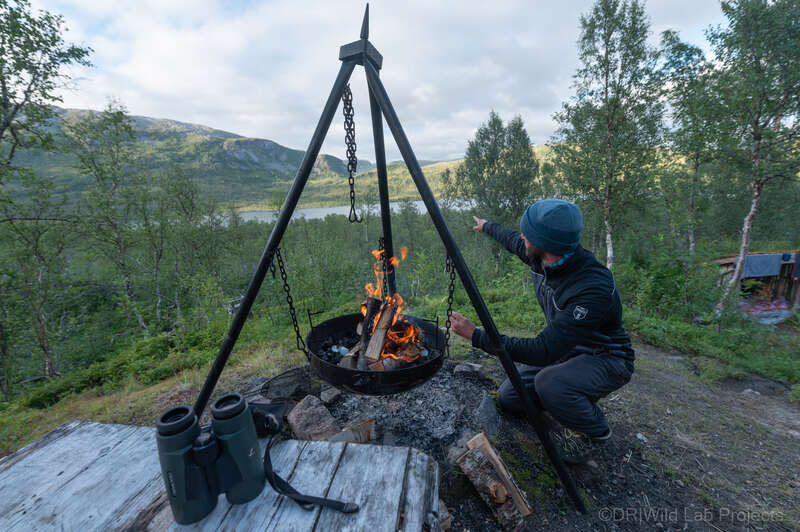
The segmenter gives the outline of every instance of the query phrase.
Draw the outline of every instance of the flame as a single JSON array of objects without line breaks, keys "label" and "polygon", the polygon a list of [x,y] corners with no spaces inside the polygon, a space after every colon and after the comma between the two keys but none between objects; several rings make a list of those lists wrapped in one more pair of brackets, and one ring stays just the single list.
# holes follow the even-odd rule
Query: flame
[{"label": "flame", "polygon": [[[373,320],[370,335],[374,331],[383,311],[390,306],[396,305],[397,309],[381,353],[381,358],[392,358],[404,360],[409,363],[419,358],[419,354],[412,355],[402,354],[403,349],[410,344],[417,344],[420,340],[419,329],[413,324],[406,320],[402,312],[407,304],[399,293],[389,295],[383,294],[384,277],[386,273],[391,273],[401,260],[405,259],[408,253],[408,247],[404,246],[400,248],[400,258],[393,256],[388,259],[389,270],[385,273],[382,269],[384,250],[380,249],[372,250],[371,253],[375,259],[373,270],[377,282],[365,284],[365,290],[367,297],[377,299],[382,302],[381,311],[377,312]],[[361,308],[362,315],[366,316],[367,308],[362,303]]]}]

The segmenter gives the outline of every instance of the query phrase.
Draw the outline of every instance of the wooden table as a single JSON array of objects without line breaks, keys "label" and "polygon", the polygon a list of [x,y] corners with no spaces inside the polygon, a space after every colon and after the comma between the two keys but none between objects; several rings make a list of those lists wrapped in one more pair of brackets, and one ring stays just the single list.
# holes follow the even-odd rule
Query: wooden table
[{"label": "wooden table", "polygon": [[328,509],[305,511],[292,501],[274,492],[268,484],[257,499],[245,505],[229,505],[222,494],[215,509],[203,520],[191,526],[175,525],[164,491],[153,428],[106,424],[74,420],[57,428],[38,440],[0,460],[0,530],[170,530],[381,531],[419,531],[426,527],[437,531],[438,468],[435,460],[414,448],[326,442],[283,441],[273,447],[271,455],[275,470],[302,493],[355,502],[362,508],[356,514],[342,514]]}]

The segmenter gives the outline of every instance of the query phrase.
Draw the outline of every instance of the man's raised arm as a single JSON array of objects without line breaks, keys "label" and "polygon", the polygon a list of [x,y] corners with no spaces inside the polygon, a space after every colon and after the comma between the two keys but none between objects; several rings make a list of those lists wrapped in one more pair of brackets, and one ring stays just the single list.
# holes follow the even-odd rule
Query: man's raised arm
[{"label": "man's raised arm", "polygon": [[519,232],[507,228],[499,224],[492,222],[473,216],[476,224],[473,229],[479,232],[483,232],[493,238],[506,248],[510,252],[518,256],[525,264],[530,264],[530,260],[527,256],[524,242]]}]

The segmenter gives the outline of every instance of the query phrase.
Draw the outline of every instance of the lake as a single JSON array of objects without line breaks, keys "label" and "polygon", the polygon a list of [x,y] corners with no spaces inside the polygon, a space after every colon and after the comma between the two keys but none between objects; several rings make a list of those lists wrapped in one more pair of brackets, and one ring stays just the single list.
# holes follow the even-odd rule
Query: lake
[{"label": "lake", "polygon": [[[297,208],[293,214],[292,218],[322,219],[329,215],[337,215],[348,216],[350,211],[350,206],[335,206],[333,207],[307,208]],[[256,220],[262,222],[273,222],[277,216],[275,211],[248,211],[239,213],[244,221]],[[411,202],[416,210],[421,213],[427,212],[422,200],[418,200]],[[470,208],[475,203],[472,201],[459,200],[457,208],[462,209]],[[393,212],[398,212],[404,202],[390,202],[390,207]],[[379,204],[370,206],[373,215],[379,215],[380,211]],[[357,207],[357,212],[361,214],[361,209]]]}]

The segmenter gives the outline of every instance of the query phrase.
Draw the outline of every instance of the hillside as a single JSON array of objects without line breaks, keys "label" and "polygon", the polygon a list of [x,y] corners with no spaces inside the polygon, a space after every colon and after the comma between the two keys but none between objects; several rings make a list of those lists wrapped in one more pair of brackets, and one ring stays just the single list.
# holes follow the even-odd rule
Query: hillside
[{"label": "hillside", "polygon": [[[165,171],[177,166],[194,178],[206,193],[220,201],[249,202],[255,199],[269,201],[274,193],[284,194],[302,159],[304,151],[286,147],[271,140],[250,138],[204,126],[165,119],[132,116],[136,138],[140,146],[141,168],[151,171]],[[23,150],[18,152],[14,162],[18,165],[33,168],[39,175],[52,178],[59,189],[72,194],[78,193],[86,187],[86,182],[74,167],[75,159],[62,151],[47,152]],[[340,158],[323,154],[317,160],[312,175],[312,185],[317,181],[322,184],[330,180],[336,182],[346,175],[346,163]],[[57,139],[61,121],[79,119],[90,111],[70,109],[57,109],[58,117],[52,127]],[[364,171],[374,166],[368,160],[359,161],[359,170]],[[310,186],[309,191],[313,196],[315,186]]]},{"label": "hillside", "polygon": [[[148,171],[163,172],[178,167],[193,178],[207,195],[221,202],[233,202],[244,210],[271,209],[285,196],[303,156],[303,151],[287,147],[271,140],[246,137],[206,126],[167,119],[159,119],[141,116],[131,116],[139,148],[141,168]],[[61,150],[46,152],[30,150],[19,150],[14,161],[20,166],[33,168],[38,175],[52,179],[58,189],[74,198],[87,187],[87,180],[75,169],[75,158]],[[323,153],[318,158],[302,199],[304,206],[329,206],[347,204],[346,161]],[[393,161],[387,165],[391,200],[420,199],[403,161]],[[360,160],[356,182],[357,198],[372,203],[377,203],[376,173],[373,162]],[[448,169],[454,171],[461,159],[449,161],[419,161],[434,193],[441,193],[441,174]],[[58,116],[51,129],[57,140],[61,121],[77,120],[87,115],[90,111],[56,108]],[[547,160],[550,151],[545,145],[534,145],[533,149],[540,160]]]}]

